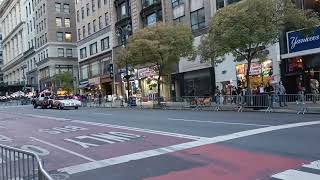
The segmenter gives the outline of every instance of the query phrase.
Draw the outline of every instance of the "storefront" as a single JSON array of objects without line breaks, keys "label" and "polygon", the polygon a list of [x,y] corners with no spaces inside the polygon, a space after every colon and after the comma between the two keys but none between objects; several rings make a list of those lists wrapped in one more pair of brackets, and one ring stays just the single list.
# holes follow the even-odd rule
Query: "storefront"
[{"label": "storefront", "polygon": [[[282,80],[283,80],[287,90],[287,93],[297,93],[301,90],[301,86],[305,91],[307,93],[311,93],[314,87],[314,84],[318,84],[320,80],[320,27],[316,27],[312,33],[308,35],[300,31],[293,31],[287,33],[287,49],[288,53],[281,56],[282,60],[281,68],[282,70]],[[317,85],[317,89],[319,89],[318,85]]]},{"label": "storefront", "polygon": [[[250,76],[250,87],[253,88],[259,87],[262,83],[264,86],[270,83],[272,83],[273,79],[273,65],[272,60],[267,60],[261,63],[257,62],[252,63],[251,66],[249,74]],[[246,73],[248,68],[248,64],[238,64],[237,66],[236,64],[237,83],[238,87],[245,87],[247,83],[246,82]]]},{"label": "storefront", "polygon": [[80,77],[79,88],[81,91],[81,95],[88,94],[95,94],[100,93],[104,96],[109,96],[113,94],[113,81],[114,76],[112,60],[112,56],[111,52],[108,52],[108,53],[94,57],[88,60],[79,63]]}]

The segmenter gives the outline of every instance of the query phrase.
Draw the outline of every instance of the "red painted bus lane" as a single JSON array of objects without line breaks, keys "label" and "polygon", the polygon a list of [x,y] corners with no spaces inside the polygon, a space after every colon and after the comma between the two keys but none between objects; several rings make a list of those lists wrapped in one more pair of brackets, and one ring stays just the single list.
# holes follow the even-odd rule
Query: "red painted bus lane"
[{"label": "red painted bus lane", "polygon": [[25,117],[22,120],[20,116],[8,115],[3,115],[5,116],[0,123],[1,128],[0,137],[0,143],[7,145],[25,149],[39,154],[44,161],[48,170],[54,170],[65,167],[84,163],[92,161],[97,161],[110,158],[134,153],[172,145],[188,142],[193,140],[145,132],[99,126],[92,124],[85,124],[77,123],[77,121],[59,121],[50,119]]},{"label": "red painted bus lane", "polygon": [[289,169],[301,167],[300,166],[307,161],[300,159],[296,159],[285,157],[269,154],[253,152],[237,149],[236,149],[216,144],[214,145],[208,145],[195,148],[174,153],[168,155],[181,158],[182,159],[193,164],[198,164],[196,167],[170,172],[161,176],[145,178],[144,180],[175,180],[179,179],[188,180],[193,180],[197,179],[206,180],[252,180],[257,179],[261,180],[266,179],[270,179],[270,176],[276,173]]}]

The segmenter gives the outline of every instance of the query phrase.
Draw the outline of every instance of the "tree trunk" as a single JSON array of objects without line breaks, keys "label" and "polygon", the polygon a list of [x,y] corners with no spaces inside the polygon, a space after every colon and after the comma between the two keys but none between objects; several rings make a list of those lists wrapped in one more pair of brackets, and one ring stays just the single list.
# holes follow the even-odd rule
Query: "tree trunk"
[{"label": "tree trunk", "polygon": [[250,79],[250,73],[251,65],[252,61],[251,63],[251,58],[248,58],[247,61],[248,61],[248,65],[246,73],[246,77],[247,87],[246,86],[247,90],[247,94],[251,94]]}]

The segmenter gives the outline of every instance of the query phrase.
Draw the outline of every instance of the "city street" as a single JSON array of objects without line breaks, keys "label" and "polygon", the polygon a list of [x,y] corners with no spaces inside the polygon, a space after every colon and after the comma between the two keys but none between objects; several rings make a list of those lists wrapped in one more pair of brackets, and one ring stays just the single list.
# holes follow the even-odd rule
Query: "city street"
[{"label": "city street", "polygon": [[94,109],[84,108],[77,110],[64,110],[34,109],[30,106],[23,107],[4,107],[0,109],[0,143],[35,152],[41,157],[47,170],[57,179],[84,180],[176,180],[180,179],[189,180],[199,179],[204,180],[254,180],[258,179],[313,180],[320,179],[320,145],[318,140],[320,136],[320,118],[316,115],[277,114],[222,112],[176,111],[116,109]]}]

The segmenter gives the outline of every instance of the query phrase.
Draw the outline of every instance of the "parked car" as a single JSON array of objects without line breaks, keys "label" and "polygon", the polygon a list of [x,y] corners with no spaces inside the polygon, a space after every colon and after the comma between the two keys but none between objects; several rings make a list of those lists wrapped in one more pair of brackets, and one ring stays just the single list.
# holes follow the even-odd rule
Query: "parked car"
[{"label": "parked car", "polygon": [[57,108],[63,110],[61,109],[70,108],[78,109],[82,105],[81,101],[74,99],[69,98],[69,97],[62,96],[59,96],[55,97],[49,100],[50,108]]}]

